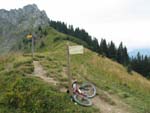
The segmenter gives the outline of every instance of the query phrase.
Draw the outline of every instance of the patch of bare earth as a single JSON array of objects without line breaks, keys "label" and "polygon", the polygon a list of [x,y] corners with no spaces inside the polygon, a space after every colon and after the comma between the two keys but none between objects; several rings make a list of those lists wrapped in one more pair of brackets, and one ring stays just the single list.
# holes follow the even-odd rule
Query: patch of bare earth
[{"label": "patch of bare earth", "polygon": [[58,83],[55,79],[54,81],[54,78],[49,77],[45,76],[47,75],[47,73],[43,68],[39,62],[40,61],[33,61],[34,69],[34,76],[41,78],[42,80],[48,83],[50,83],[54,85],[56,85]]},{"label": "patch of bare earth", "polygon": [[[102,92],[105,94],[99,95],[97,96],[92,99],[92,101],[95,107],[96,106],[100,111],[100,113],[134,113],[132,112],[131,112],[131,108],[126,104],[120,100],[117,96],[111,95],[104,91]],[[100,91],[102,91],[101,89]]]},{"label": "patch of bare earth", "polygon": [[118,105],[112,105],[107,102],[106,102],[103,100],[98,96],[95,97],[95,99],[94,97],[92,101],[93,103],[96,107],[97,108],[100,110],[100,113],[132,113],[130,112],[125,108],[123,106],[121,107]]}]

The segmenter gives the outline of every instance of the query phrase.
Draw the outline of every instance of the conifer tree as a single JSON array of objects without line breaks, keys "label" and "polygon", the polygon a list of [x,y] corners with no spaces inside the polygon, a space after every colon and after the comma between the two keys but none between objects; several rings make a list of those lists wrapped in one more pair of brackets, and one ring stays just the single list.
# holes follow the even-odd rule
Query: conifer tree
[{"label": "conifer tree", "polygon": [[121,42],[118,48],[117,53],[117,61],[121,64],[123,64],[123,46],[122,42]]},{"label": "conifer tree", "polygon": [[116,60],[117,55],[117,51],[114,43],[111,41],[108,45],[108,57],[114,59],[112,60]]},{"label": "conifer tree", "polygon": [[108,56],[108,49],[107,44],[105,39],[101,39],[99,50],[99,53],[105,56]]},{"label": "conifer tree", "polygon": [[98,41],[95,37],[92,42],[93,50],[97,52],[98,52],[99,46],[99,45]]}]

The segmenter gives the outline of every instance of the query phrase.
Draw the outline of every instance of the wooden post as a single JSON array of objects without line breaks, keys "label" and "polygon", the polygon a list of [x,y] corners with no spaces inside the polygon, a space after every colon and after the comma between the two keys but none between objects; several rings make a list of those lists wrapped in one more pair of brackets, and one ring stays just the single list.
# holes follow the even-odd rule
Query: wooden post
[{"label": "wooden post", "polygon": [[34,58],[34,37],[32,35],[32,58]]},{"label": "wooden post", "polygon": [[70,71],[70,60],[69,47],[69,43],[67,43],[67,71],[68,79],[68,83],[69,93],[71,97],[73,95],[72,86],[72,79]]}]

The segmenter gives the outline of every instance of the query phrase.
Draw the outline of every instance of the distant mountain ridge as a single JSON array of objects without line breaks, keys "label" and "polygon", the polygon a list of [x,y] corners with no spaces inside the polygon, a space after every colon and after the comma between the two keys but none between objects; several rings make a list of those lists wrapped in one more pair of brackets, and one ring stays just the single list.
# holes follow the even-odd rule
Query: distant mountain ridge
[{"label": "distant mountain ridge", "polygon": [[46,11],[40,11],[37,6],[38,5],[32,4],[34,5],[28,5],[23,7],[22,9],[20,8],[16,10],[17,9],[13,9],[9,11],[8,11],[4,9],[1,9],[0,12],[0,19],[5,19],[5,20],[13,25],[19,25],[20,28],[20,25],[24,24],[26,29],[29,27],[31,22],[34,21],[35,21],[33,25],[33,27],[37,27],[39,25],[43,25],[47,24],[49,20],[45,12]]},{"label": "distant mountain ridge", "polygon": [[6,9],[1,9],[0,12],[0,53],[9,52],[11,50],[12,46],[16,44],[18,40],[24,36],[27,32],[31,32],[32,29],[40,26],[41,27],[48,26],[49,24],[49,19],[46,14],[45,11],[40,11],[36,5],[34,4],[30,5],[29,5],[22,7],[24,8],[17,9],[13,9],[9,11],[5,10]]},{"label": "distant mountain ridge", "polygon": [[139,53],[138,52],[142,55],[145,56],[147,56],[145,55],[150,56],[150,48],[144,48],[140,49],[136,49],[130,52],[129,51],[129,56],[132,57],[132,56],[135,57],[137,57],[135,56]]}]

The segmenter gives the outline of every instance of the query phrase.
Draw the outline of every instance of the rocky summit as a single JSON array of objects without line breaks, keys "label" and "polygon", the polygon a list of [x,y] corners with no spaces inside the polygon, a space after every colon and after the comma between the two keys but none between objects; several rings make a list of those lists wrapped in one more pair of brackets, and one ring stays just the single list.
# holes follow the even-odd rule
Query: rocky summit
[{"label": "rocky summit", "polygon": [[46,14],[45,11],[40,11],[36,5],[34,4],[30,5],[28,5],[22,8],[18,9],[13,9],[9,11],[5,10],[6,9],[1,9],[0,12],[0,54],[2,54],[10,51],[14,44],[15,45],[19,39],[24,37],[26,34],[26,33],[30,31],[30,32],[34,29],[40,26],[41,27],[48,26],[49,22],[49,19]]}]

